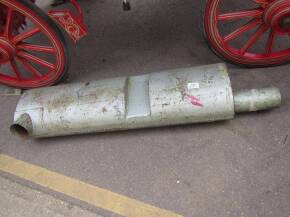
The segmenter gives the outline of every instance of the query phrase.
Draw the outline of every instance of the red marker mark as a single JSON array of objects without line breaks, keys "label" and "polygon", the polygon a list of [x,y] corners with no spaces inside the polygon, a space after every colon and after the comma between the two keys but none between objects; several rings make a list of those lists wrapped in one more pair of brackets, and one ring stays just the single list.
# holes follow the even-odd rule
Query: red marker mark
[{"label": "red marker mark", "polygon": [[194,96],[187,94],[186,95],[186,96],[193,106],[203,107],[203,105],[200,101],[199,99]]}]

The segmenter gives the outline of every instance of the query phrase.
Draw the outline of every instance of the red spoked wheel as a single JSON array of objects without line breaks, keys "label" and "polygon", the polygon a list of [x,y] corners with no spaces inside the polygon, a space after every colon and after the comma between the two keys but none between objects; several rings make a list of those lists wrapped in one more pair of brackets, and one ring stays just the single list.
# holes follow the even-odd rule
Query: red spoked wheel
[{"label": "red spoked wheel", "polygon": [[252,67],[258,67],[280,65],[290,61],[290,0],[245,0],[241,1],[229,0],[208,0],[204,20],[205,33],[211,47],[216,54],[231,62]]},{"label": "red spoked wheel", "polygon": [[0,81],[1,83],[12,86],[26,89],[52,85],[61,80],[68,69],[69,63],[68,52],[64,38],[61,32],[54,22],[42,11],[34,4],[30,1],[24,0],[0,0]]}]

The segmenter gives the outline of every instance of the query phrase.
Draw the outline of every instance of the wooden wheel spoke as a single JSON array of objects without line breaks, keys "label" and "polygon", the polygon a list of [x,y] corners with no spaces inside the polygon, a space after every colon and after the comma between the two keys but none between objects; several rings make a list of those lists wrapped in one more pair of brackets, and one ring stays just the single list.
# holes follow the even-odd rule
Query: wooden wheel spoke
[{"label": "wooden wheel spoke", "polygon": [[20,72],[15,60],[11,60],[13,61],[10,61],[10,64],[13,71],[15,75],[18,80],[21,80],[21,72]]},{"label": "wooden wheel spoke", "polygon": [[274,43],[276,35],[276,32],[273,30],[272,29],[269,35],[267,43],[265,53],[267,54],[265,55],[270,55],[272,52],[274,47]]},{"label": "wooden wheel spoke", "polygon": [[34,68],[31,63],[29,63],[26,59],[20,58],[18,58],[19,60],[27,71],[31,73],[32,73],[33,77],[40,78],[44,76],[36,69],[35,70],[35,66]]},{"label": "wooden wheel spoke", "polygon": [[33,55],[27,52],[23,51],[20,51],[16,54],[20,57],[30,61],[38,64],[47,68],[51,69],[51,70],[55,69],[55,68],[54,64],[51,63],[47,61]]},{"label": "wooden wheel spoke", "polygon": [[225,21],[234,20],[238,19],[251,17],[254,18],[258,18],[262,16],[263,12],[263,10],[261,9],[252,9],[250,10],[245,10],[236,12],[232,12],[218,15],[217,19],[220,21]]},{"label": "wooden wheel spoke", "polygon": [[17,48],[20,49],[32,51],[37,51],[47,53],[55,53],[55,48],[50,46],[37,45],[33,44],[26,43],[22,43],[18,45]]},{"label": "wooden wheel spoke", "polygon": [[16,44],[22,41],[35,35],[41,32],[41,30],[40,29],[36,27],[37,28],[34,28],[26,32],[21,33],[14,37],[13,42]]},{"label": "wooden wheel spoke", "polygon": [[[219,56],[233,63],[253,67],[259,67],[274,66],[284,64],[290,62],[290,50],[286,44],[286,37],[289,32],[287,28],[288,20],[286,19],[289,14],[289,9],[288,0],[250,0],[248,3],[241,0],[234,1],[218,0],[208,0],[207,3],[204,18],[204,28],[207,40],[213,51]],[[239,1],[245,4],[238,4]]]},{"label": "wooden wheel spoke", "polygon": [[8,8],[8,10],[6,18],[6,23],[4,28],[4,32],[3,34],[5,37],[9,37],[11,35],[13,24],[13,15],[14,13],[12,9],[10,8]]},{"label": "wooden wheel spoke", "polygon": [[260,20],[253,20],[251,21],[245,25],[242,26],[237,29],[231,33],[224,37],[224,41],[227,42],[228,42],[238,37],[244,33],[252,29],[261,24],[262,24],[262,21]]},{"label": "wooden wheel spoke", "polygon": [[255,34],[251,36],[251,37],[244,46],[240,49],[240,53],[243,55],[254,45],[263,34],[267,31],[268,27],[269,26],[263,25],[261,25],[255,33]]}]

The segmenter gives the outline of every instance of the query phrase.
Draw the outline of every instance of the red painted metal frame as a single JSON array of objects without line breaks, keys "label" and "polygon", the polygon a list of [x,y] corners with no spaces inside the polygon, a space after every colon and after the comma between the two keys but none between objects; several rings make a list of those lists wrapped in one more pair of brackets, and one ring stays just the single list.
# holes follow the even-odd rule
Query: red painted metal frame
[{"label": "red painted metal frame", "polygon": [[[40,17],[38,13],[16,0],[1,0],[1,4],[7,8],[6,23],[5,21],[4,29],[0,34],[0,64],[10,65],[12,74],[1,73],[3,68],[0,68],[0,82],[12,86],[23,88],[32,88],[51,85],[60,79],[64,71],[66,63],[66,51],[62,42],[51,26]],[[12,33],[13,29],[14,17],[16,13],[30,20],[34,24],[33,28],[15,35]],[[48,39],[51,45],[47,46],[29,43],[24,40],[39,34],[41,34]],[[53,63],[41,57],[34,54],[35,51],[42,53],[46,53],[54,56],[55,61]],[[30,78],[25,78],[21,72],[19,66],[21,65],[28,72],[31,74]],[[44,74],[35,67],[35,64],[48,70],[47,74]]]},{"label": "red painted metal frame", "polygon": [[[209,0],[207,6],[204,19],[206,35],[210,44],[215,52],[219,55],[228,60],[235,63],[250,66],[270,66],[282,64],[290,61],[290,49],[286,48],[278,51],[274,51],[275,41],[279,36],[290,35],[290,26],[281,27],[281,22],[286,19],[290,19],[290,0],[253,0],[259,5],[258,7],[246,10],[224,13],[220,13],[221,4],[223,0]],[[249,22],[239,27],[228,35],[221,35],[221,26],[218,24],[228,21],[237,21],[252,18]],[[242,47],[235,47],[230,44],[231,41],[243,37],[243,35],[249,31],[256,29],[256,30]],[[265,34],[268,34],[268,40],[262,53],[254,52],[250,50]],[[290,21],[287,21],[289,26]]]},{"label": "red painted metal frame", "polygon": [[88,34],[88,30],[84,22],[83,13],[82,9],[77,0],[70,0],[70,1],[74,7],[75,7],[78,12],[78,14],[73,13],[70,9],[58,10],[49,10],[48,15],[58,23],[68,34],[75,43]]}]

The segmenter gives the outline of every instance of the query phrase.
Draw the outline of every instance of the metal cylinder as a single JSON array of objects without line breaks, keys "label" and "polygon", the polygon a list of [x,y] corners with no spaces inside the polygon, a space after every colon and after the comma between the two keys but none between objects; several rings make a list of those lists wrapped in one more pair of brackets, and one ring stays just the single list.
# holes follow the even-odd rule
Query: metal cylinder
[{"label": "metal cylinder", "polygon": [[240,91],[234,94],[234,103],[235,111],[236,113],[241,112],[250,112],[269,109],[279,106],[281,103],[281,95],[279,89],[275,88],[265,88],[263,89],[255,89]]},{"label": "metal cylinder", "polygon": [[[137,76],[125,77],[76,84],[72,84],[26,91],[22,96],[17,106],[14,118],[14,123],[11,127],[12,132],[26,136],[35,137],[50,137],[55,136],[129,129],[193,123],[232,119],[234,116],[234,99],[226,66],[223,64],[217,64],[191,68],[179,69]],[[260,105],[258,109],[263,108]],[[267,104],[267,108],[271,105]]]}]

